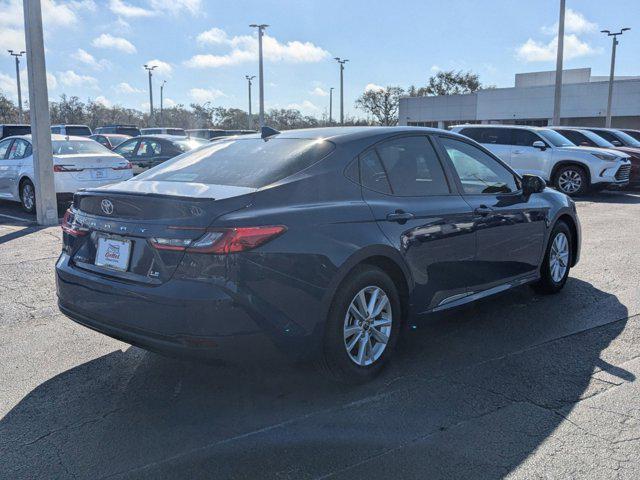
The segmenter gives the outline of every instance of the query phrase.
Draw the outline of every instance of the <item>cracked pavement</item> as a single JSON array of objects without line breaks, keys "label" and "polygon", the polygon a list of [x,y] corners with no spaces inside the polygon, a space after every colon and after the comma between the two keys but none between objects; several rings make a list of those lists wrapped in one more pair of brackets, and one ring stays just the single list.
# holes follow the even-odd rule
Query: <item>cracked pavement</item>
[{"label": "cracked pavement", "polygon": [[18,210],[0,203],[0,478],[136,478],[270,478],[274,479],[365,478],[513,478],[640,478],[640,390],[637,379],[640,374],[640,193],[604,193],[578,202],[584,237],[581,262],[573,271],[564,291],[556,296],[540,297],[525,286],[462,309],[416,319],[416,328],[406,331],[393,364],[373,383],[355,388],[336,385],[317,375],[311,367],[282,364],[242,365],[208,365],[161,357],[95,333],[68,320],[56,309],[53,268],[60,248],[59,228],[42,229],[1,215],[19,216]]}]

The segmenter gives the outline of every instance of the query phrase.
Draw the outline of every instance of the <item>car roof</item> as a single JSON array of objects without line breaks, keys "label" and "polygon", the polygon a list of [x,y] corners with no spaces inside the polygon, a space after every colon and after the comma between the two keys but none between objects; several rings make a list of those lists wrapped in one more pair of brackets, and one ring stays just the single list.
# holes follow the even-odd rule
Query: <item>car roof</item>
[{"label": "car roof", "polygon": [[161,134],[154,134],[144,135],[144,134],[136,137],[132,137],[130,138],[143,139],[157,139],[173,141],[183,141],[187,138],[184,136],[179,135]]},{"label": "car roof", "polygon": [[543,127],[523,125],[507,124],[458,124],[460,125],[455,125],[450,128],[463,128],[461,127],[468,128],[516,128],[532,130],[543,130],[553,128],[549,126]]},{"label": "car roof", "polygon": [[84,124],[66,124],[62,123],[60,124],[53,124],[50,126],[54,127],[58,126],[71,127],[84,127],[89,128],[88,125]]},{"label": "car roof", "polygon": [[[51,140],[54,141],[77,140],[80,141],[88,141],[89,137],[83,136],[74,136],[58,134],[51,134]],[[24,139],[32,143],[32,134],[25,134],[23,135],[16,135],[7,137],[3,140],[9,139],[18,138]]]}]

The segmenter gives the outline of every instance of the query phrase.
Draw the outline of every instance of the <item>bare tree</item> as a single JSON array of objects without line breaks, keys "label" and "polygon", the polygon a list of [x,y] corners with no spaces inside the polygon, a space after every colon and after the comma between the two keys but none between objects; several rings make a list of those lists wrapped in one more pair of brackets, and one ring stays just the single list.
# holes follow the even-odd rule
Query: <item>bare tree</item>
[{"label": "bare tree", "polygon": [[366,91],[357,99],[355,104],[357,108],[366,112],[374,117],[379,125],[396,125],[398,121],[398,116],[399,100],[405,93],[401,87],[388,86],[385,88],[372,88]]}]

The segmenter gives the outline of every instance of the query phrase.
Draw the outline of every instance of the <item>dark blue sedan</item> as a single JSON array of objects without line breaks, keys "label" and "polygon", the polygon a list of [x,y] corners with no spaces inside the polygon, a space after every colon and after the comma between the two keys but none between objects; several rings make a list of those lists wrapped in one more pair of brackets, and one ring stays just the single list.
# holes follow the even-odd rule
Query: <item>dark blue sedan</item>
[{"label": "dark blue sedan", "polygon": [[59,308],[70,318],[90,328],[138,346],[158,352],[232,358],[267,355],[271,351],[298,359],[313,359],[335,378],[348,382],[363,382],[375,376],[392,356],[402,324],[413,315],[453,308],[528,282],[542,293],[559,292],[580,255],[580,227],[573,201],[561,193],[546,188],[543,180],[535,176],[520,176],[485,149],[466,137],[436,129],[401,127],[292,130],[281,133],[267,128],[258,134],[220,140],[174,158],[124,183],[77,193],[63,223],[64,246],[56,267]]}]

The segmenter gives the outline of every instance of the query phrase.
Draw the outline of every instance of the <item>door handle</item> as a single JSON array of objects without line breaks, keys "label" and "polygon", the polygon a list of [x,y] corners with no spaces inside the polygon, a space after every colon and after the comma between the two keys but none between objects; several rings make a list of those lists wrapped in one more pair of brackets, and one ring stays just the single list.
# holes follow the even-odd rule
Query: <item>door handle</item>
[{"label": "door handle", "polygon": [[520,150],[516,150],[512,152],[515,154],[521,154],[524,152]]},{"label": "door handle", "polygon": [[414,214],[401,210],[397,210],[393,213],[388,213],[385,220],[392,222],[405,223],[405,222],[414,218]]},{"label": "door handle", "polygon": [[493,209],[490,208],[485,205],[481,205],[475,209],[474,212],[476,215],[483,216],[487,216],[493,213]]}]

